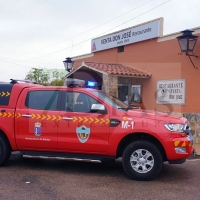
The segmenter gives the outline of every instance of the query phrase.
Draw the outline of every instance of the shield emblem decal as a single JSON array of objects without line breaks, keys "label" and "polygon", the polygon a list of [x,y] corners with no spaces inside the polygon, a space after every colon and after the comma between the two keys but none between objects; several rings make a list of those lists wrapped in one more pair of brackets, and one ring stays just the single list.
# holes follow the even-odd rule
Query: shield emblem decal
[{"label": "shield emblem decal", "polygon": [[90,128],[87,128],[87,127],[83,125],[78,128],[76,128],[76,133],[78,138],[81,143],[85,143],[89,138],[90,134]]},{"label": "shield emblem decal", "polygon": [[36,124],[35,122],[34,131],[35,136],[41,136],[42,132],[41,123],[37,122]]}]

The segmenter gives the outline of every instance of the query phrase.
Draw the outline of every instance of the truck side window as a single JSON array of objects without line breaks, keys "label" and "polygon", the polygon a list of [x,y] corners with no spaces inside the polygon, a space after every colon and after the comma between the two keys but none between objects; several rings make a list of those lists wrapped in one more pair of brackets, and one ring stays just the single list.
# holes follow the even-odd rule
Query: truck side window
[{"label": "truck side window", "polygon": [[57,110],[57,103],[59,91],[43,91],[39,90],[41,91],[32,91],[28,92],[25,103],[25,106],[29,108],[40,110]]},{"label": "truck side window", "polygon": [[92,104],[98,104],[99,102],[93,98],[86,94],[77,92],[66,92],[66,111],[73,112],[82,112],[89,113],[91,108]]}]

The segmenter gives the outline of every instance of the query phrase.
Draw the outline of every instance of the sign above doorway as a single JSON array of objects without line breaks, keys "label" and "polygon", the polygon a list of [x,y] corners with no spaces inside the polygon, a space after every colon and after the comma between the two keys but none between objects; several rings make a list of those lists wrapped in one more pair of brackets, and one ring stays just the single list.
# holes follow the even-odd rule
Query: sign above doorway
[{"label": "sign above doorway", "polygon": [[111,34],[105,35],[101,37],[93,39],[91,43],[91,51],[94,52],[117,47],[146,40],[159,37],[162,36],[163,28],[163,18],[160,18],[149,22],[119,31]]}]

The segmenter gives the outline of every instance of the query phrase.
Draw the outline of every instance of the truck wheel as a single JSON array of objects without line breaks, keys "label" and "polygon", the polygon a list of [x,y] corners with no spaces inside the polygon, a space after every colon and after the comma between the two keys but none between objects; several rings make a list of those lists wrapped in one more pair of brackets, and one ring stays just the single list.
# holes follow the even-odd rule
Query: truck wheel
[{"label": "truck wheel", "polygon": [[0,165],[2,165],[7,162],[10,157],[11,153],[11,150],[9,145],[6,139],[1,136],[0,137]]},{"label": "truck wheel", "polygon": [[135,180],[145,181],[146,180],[151,180],[157,176],[161,170],[162,169],[163,161],[161,154],[157,147],[151,143],[147,141],[135,141],[126,147],[123,153],[122,160],[123,167],[125,171],[128,175],[131,178]]}]

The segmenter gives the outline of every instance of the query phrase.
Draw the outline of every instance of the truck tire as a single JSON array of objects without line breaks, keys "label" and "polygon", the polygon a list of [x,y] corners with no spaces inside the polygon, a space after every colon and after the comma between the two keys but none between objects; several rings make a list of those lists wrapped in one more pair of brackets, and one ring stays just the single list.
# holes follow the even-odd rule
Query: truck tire
[{"label": "truck tire", "polygon": [[0,136],[0,166],[6,163],[10,157],[11,153],[10,144],[9,146],[8,142],[4,137]]},{"label": "truck tire", "polygon": [[150,142],[146,141],[140,141],[142,140],[133,142],[126,147],[123,153],[122,160],[123,167],[128,176],[132,179],[142,181],[146,181],[154,179],[159,173],[160,172],[162,168],[163,162],[162,156],[158,148]]}]

